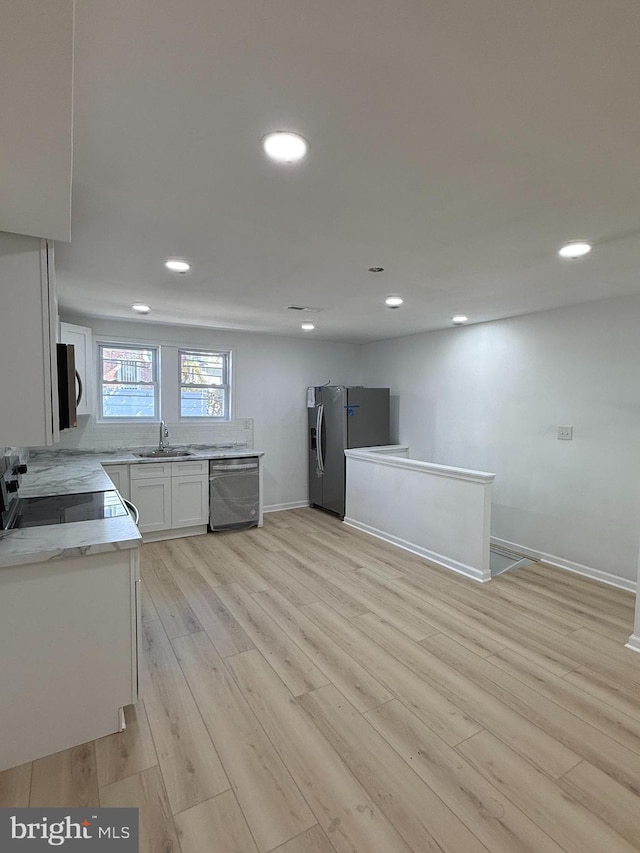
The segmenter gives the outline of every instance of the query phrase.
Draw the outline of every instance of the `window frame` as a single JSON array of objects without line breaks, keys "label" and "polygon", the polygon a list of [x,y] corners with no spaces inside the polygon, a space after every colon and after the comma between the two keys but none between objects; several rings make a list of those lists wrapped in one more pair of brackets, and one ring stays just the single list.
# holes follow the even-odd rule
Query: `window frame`
[{"label": "window frame", "polygon": [[[223,348],[211,349],[199,347],[177,346],[177,360],[178,382],[177,392],[178,420],[189,423],[228,423],[232,421],[232,350]],[[190,354],[214,356],[222,356],[224,360],[224,376],[225,382],[215,386],[205,385],[186,385],[182,383],[182,354]],[[216,388],[225,390],[225,411],[223,416],[216,416],[182,415],[182,388],[200,388]]]},{"label": "window frame", "polygon": [[[120,341],[98,340],[97,345],[97,405],[96,422],[103,424],[140,424],[159,423],[160,419],[161,395],[161,348],[158,344],[135,343]],[[103,350],[110,349],[126,349],[152,352],[153,381],[148,383],[131,383],[138,385],[147,385],[154,388],[154,414],[150,416],[105,416],[103,408],[103,387],[113,384],[124,384],[105,382],[103,378]]]}]

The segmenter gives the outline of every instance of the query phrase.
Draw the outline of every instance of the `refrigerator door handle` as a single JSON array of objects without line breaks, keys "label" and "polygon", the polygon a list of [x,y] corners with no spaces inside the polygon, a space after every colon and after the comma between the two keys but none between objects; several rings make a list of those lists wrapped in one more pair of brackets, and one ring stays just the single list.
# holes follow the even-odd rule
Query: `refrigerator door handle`
[{"label": "refrigerator door handle", "polygon": [[324,474],[324,462],[322,454],[322,432],[324,417],[324,408],[323,404],[320,404],[317,409],[316,426],[316,447],[317,465],[318,471],[322,474]]}]

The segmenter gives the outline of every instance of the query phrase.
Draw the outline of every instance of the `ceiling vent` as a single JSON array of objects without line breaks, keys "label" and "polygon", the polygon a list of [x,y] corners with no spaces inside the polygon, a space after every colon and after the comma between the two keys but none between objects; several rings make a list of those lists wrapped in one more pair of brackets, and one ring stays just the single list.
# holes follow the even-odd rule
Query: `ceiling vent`
[{"label": "ceiling vent", "polygon": [[293,305],[287,306],[287,310],[303,312],[314,313],[319,313],[324,309],[307,306]]}]

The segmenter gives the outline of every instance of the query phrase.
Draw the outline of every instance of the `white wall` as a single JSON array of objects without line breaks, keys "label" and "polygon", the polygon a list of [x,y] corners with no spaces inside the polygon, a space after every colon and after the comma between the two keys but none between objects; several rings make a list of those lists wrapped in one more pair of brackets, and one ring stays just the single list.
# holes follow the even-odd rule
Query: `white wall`
[{"label": "white wall", "polygon": [[[492,511],[492,535],[558,558],[560,563],[576,563],[630,581],[637,577],[640,504],[640,295],[614,299],[499,321],[370,344],[363,348],[363,383],[390,386],[398,408],[395,441],[409,444],[413,458],[496,473]],[[557,441],[557,425],[574,425],[574,441]]]},{"label": "white wall", "polygon": [[[91,327],[95,340],[100,338],[155,343],[167,346],[185,345],[194,347],[233,348],[233,397],[234,419],[233,424],[213,427],[192,426],[169,421],[171,443],[205,443],[240,440],[252,431],[252,445],[264,453],[264,502],[266,508],[307,501],[308,494],[306,386],[331,382],[338,384],[358,384],[361,380],[360,346],[320,342],[309,340],[148,323],[101,320],[64,316],[63,320]],[[117,426],[96,424],[92,417],[83,419],[80,427],[63,435],[60,448],[120,446],[157,441],[157,426]],[[244,429],[243,419],[252,419],[251,430]],[[146,437],[138,443],[138,435]]]}]

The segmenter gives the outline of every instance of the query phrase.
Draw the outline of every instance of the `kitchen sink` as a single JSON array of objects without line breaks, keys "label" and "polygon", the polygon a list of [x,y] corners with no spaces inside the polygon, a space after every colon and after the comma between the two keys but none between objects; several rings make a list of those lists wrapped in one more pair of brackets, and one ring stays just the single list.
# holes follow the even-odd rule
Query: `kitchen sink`
[{"label": "kitchen sink", "polygon": [[140,453],[135,453],[134,455],[139,458],[167,458],[186,457],[194,455],[191,451],[166,449],[162,450],[157,450]]}]

